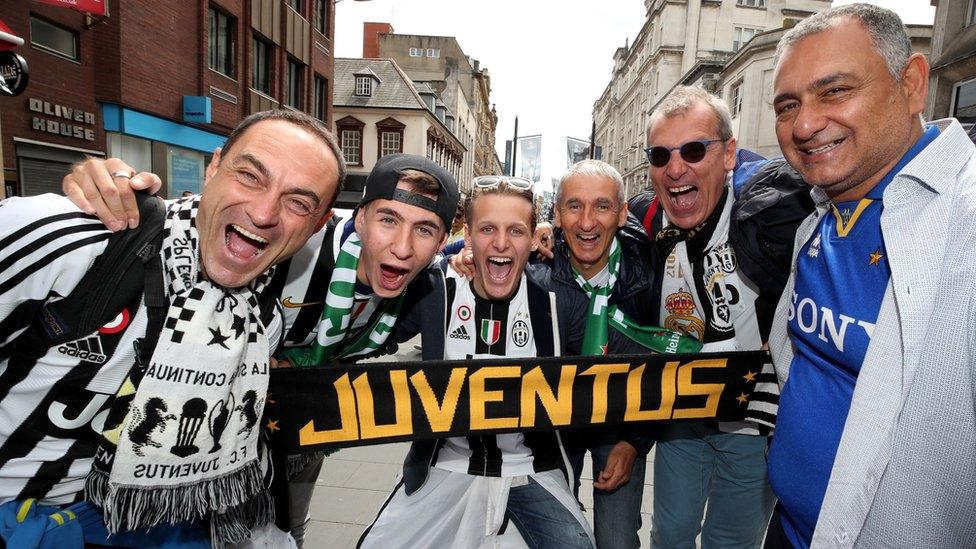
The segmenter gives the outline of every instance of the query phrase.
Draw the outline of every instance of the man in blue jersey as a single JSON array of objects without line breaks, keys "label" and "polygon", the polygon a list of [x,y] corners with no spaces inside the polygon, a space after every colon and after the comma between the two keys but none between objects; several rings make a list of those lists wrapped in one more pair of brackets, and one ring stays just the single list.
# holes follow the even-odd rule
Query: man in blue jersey
[{"label": "man in blue jersey", "polygon": [[780,501],[767,537],[767,546],[966,547],[976,546],[976,412],[974,386],[976,299],[976,149],[955,119],[924,123],[920,116],[925,106],[929,68],[923,55],[912,52],[903,24],[893,12],[875,6],[853,4],[821,12],[794,27],[779,43],[773,92],[777,136],[786,159],[812,186],[817,209],[797,230],[794,269],[778,308],[769,341],[782,391],[777,424],[768,462],[770,481]]}]

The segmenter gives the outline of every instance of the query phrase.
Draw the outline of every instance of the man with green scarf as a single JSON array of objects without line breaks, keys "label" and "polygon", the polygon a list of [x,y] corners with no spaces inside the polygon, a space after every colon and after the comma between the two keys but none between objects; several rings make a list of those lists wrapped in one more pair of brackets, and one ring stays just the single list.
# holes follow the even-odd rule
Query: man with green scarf
[{"label": "man with green scarf", "polygon": [[[552,268],[553,292],[583,292],[588,298],[584,339],[580,342],[568,342],[570,353],[583,355],[661,352],[695,352],[701,347],[688,339],[656,328],[658,297],[650,246],[636,219],[628,215],[621,175],[611,166],[599,160],[584,160],[571,167],[562,177],[556,192],[555,207],[555,225],[561,229],[561,236],[557,237]],[[593,460],[594,526],[598,547],[637,547],[646,457],[653,443],[653,427],[637,426],[578,430],[568,434],[567,441],[577,478],[581,472],[585,452],[589,450]]]}]

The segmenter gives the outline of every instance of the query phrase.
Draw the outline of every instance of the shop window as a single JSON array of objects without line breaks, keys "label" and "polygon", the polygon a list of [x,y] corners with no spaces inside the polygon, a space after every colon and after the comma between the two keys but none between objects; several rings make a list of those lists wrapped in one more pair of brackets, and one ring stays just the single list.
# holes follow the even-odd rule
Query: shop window
[{"label": "shop window", "polygon": [[271,96],[271,73],[272,45],[254,36],[252,43],[252,88],[267,95]]},{"label": "shop window", "polygon": [[78,35],[73,31],[31,15],[30,20],[30,37],[32,45],[37,48],[72,60],[78,60]]},{"label": "shop window", "polygon": [[209,11],[208,63],[210,69],[232,78],[235,76],[234,56],[235,50],[235,27],[236,23],[234,19],[210,6]]}]

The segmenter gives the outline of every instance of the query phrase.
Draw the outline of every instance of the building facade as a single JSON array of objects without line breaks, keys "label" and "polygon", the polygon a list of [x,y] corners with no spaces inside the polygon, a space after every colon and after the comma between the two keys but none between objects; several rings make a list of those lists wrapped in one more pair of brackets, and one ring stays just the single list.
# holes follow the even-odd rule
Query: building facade
[{"label": "building facade", "polygon": [[[769,158],[780,156],[781,152],[775,134],[775,115],[772,107],[775,52],[777,44],[787,29],[781,28],[757,34],[728,61],[721,68],[717,74],[718,80],[712,90],[726,101],[732,114],[732,129],[739,147],[751,150]],[[929,57],[933,27],[929,25],[907,25],[906,29],[911,40],[913,50]]]},{"label": "building facade", "polygon": [[476,176],[498,173],[500,166],[494,153],[497,116],[490,100],[490,75],[487,69],[480,66],[480,62],[466,55],[454,37],[396,34],[387,23],[365,23],[363,56],[393,59],[413,81],[428,84],[438,95],[452,116],[456,125],[455,132],[466,149],[459,181],[462,192],[468,193],[471,179]]},{"label": "building facade", "polygon": [[756,35],[768,30],[788,26],[830,6],[830,0],[645,0],[646,16],[643,26],[632,44],[628,43],[614,52],[614,68],[609,83],[594,105],[595,145],[602,148],[603,158],[622,173],[629,196],[650,185],[647,174],[647,161],[643,152],[648,113],[677,84],[701,85],[712,91],[719,90],[720,71],[727,61]]},{"label": "building facade", "polygon": [[931,0],[936,9],[930,61],[931,71],[929,90],[929,100],[926,111],[926,118],[931,119],[954,117],[967,124],[976,124],[976,0]]},{"label": "building facade", "polygon": [[90,156],[118,156],[137,169],[153,171],[163,177],[165,193],[174,197],[187,190],[199,193],[204,171],[211,154],[243,117],[255,112],[281,106],[306,111],[326,122],[332,122],[334,7],[333,0],[132,0],[112,3],[109,16],[97,21],[76,11],[26,0],[6,0],[0,16],[27,43],[18,50],[29,62],[31,79],[27,89],[21,96],[0,98],[0,124],[3,128],[4,179],[7,186],[18,196],[60,191],[60,181],[72,163]]},{"label": "building facade", "polygon": [[366,178],[378,159],[387,154],[408,153],[427,157],[449,170],[456,178],[461,175],[467,150],[456,132],[456,123],[447,117],[447,109],[437,93],[426,83],[414,83],[394,60],[386,59],[357,59],[337,58],[335,62],[335,84],[334,101],[335,131],[341,146],[348,170],[347,180],[336,206],[340,208],[354,208],[362,196]]}]

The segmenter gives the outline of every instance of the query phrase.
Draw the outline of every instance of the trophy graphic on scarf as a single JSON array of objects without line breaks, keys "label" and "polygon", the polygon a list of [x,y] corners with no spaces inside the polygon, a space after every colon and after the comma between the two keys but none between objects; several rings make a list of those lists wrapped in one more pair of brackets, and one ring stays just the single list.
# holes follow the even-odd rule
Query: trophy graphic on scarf
[{"label": "trophy graphic on scarf", "polygon": [[207,453],[213,453],[221,449],[220,438],[228,424],[235,407],[235,402],[233,394],[229,394],[227,399],[226,406],[224,400],[217,401],[210,410],[208,429],[214,441],[213,447]]},{"label": "trophy graphic on scarf", "polygon": [[185,458],[200,451],[198,447],[193,444],[201,427],[207,412],[207,408],[206,401],[201,398],[193,398],[184,403],[179,423],[179,427],[177,437],[177,444],[170,450],[174,455]]}]

